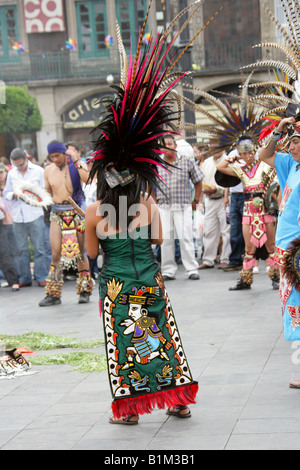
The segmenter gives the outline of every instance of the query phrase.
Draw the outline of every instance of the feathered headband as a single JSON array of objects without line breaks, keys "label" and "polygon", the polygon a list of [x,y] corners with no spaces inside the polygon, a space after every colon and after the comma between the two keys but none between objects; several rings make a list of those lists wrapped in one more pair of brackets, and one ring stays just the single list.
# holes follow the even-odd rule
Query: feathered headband
[{"label": "feathered headband", "polygon": [[300,122],[296,122],[298,123],[291,123],[286,127],[288,127],[287,132],[289,139],[293,138],[294,137],[300,137]]},{"label": "feathered headband", "polygon": [[15,182],[13,186],[14,192],[18,198],[27,204],[35,207],[39,207],[46,208],[52,205],[53,203],[52,197],[50,195],[47,191],[36,183],[32,183],[27,181],[20,180]]},{"label": "feathered headband", "polygon": [[[115,91],[114,98],[106,102],[106,112],[104,118],[96,129],[99,133],[99,137],[95,145],[94,162],[91,172],[91,177],[102,172],[106,173],[107,181],[117,180],[124,181],[123,171],[125,171],[125,183],[132,180],[132,176],[138,176],[138,182],[143,192],[155,185],[159,187],[162,180],[157,171],[159,166],[167,170],[169,166],[160,155],[169,152],[161,143],[164,135],[168,133],[179,134],[176,122],[179,118],[181,110],[178,94],[174,90],[179,81],[190,72],[177,72],[175,67],[181,57],[191,44],[221,9],[206,23],[185,48],[182,52],[173,52],[173,47],[176,41],[190,20],[203,4],[203,0],[197,0],[179,13],[164,32],[157,35],[156,39],[151,39],[145,43],[143,39],[152,2],[151,0],[148,9],[144,23],[140,31],[137,50],[135,55],[131,52],[128,60],[117,23],[117,30],[118,44],[121,62],[120,86],[112,86]],[[175,24],[187,14],[190,9],[190,14],[176,33],[169,39]],[[174,104],[178,104],[177,112],[174,109]]]}]

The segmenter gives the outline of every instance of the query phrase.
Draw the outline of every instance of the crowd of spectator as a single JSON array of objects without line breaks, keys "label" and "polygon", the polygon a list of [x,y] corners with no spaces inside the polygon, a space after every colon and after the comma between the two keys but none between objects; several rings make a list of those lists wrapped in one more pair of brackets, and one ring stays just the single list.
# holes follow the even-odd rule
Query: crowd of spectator
[{"label": "crowd of spectator", "polygon": [[[215,179],[216,166],[226,155],[222,153],[204,159],[205,144],[197,143],[193,147],[183,139],[176,140],[170,135],[165,138],[164,144],[170,152],[163,157],[175,166],[169,175],[162,176],[167,183],[167,190],[163,193],[157,189],[154,195],[159,206],[163,225],[164,243],[155,250],[156,259],[161,263],[162,276],[166,280],[175,279],[178,265],[183,263],[188,279],[199,280],[199,270],[216,267],[227,271],[241,268],[244,246],[241,226],[243,199],[242,189],[238,186],[229,191],[218,185]],[[44,288],[51,261],[51,250],[49,238],[49,209],[34,207],[17,198],[13,190],[16,180],[23,179],[44,187],[44,168],[52,163],[49,156],[41,162],[20,149],[14,149],[8,159],[2,156],[0,166],[0,235],[1,239],[0,268],[0,279],[1,287],[10,286],[14,292],[23,287],[30,287],[35,279],[39,286]],[[96,200],[96,180],[84,186],[85,207]],[[88,167],[92,165],[91,154],[83,155],[75,142],[69,142],[66,146],[71,146],[78,152],[78,156],[87,162]],[[90,260],[93,278],[98,276],[98,267],[95,260]],[[73,272],[65,272],[66,279],[76,279]]]}]

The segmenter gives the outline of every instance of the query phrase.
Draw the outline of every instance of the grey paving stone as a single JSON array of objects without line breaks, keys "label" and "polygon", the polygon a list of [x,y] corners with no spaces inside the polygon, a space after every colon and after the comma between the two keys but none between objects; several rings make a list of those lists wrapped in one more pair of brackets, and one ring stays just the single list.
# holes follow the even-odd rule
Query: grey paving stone
[{"label": "grey paving stone", "polygon": [[[226,273],[217,269],[200,272],[200,281],[187,281],[181,265],[176,280],[166,284],[188,359],[195,379],[199,381],[198,403],[192,407],[192,419],[184,420],[168,417],[164,410],[156,410],[150,415],[141,416],[139,425],[128,428],[109,424],[111,398],[106,372],[81,373],[68,366],[44,366],[32,367],[38,374],[0,382],[0,449],[97,450],[108,452],[115,450],[188,450],[291,449],[298,450],[300,446],[300,392],[288,388],[289,381],[300,377],[300,367],[292,358],[298,351],[283,339],[279,294],[271,289],[270,281],[263,271],[255,276],[252,290],[245,292],[232,292],[227,289],[237,280],[237,273]],[[0,289],[0,334],[20,334],[32,331],[40,331],[85,340],[103,338],[102,321],[99,317],[97,291],[88,305],[78,305],[74,282],[69,281],[64,284],[62,305],[41,310],[38,305],[45,292],[36,286],[13,293],[8,289]]]}]

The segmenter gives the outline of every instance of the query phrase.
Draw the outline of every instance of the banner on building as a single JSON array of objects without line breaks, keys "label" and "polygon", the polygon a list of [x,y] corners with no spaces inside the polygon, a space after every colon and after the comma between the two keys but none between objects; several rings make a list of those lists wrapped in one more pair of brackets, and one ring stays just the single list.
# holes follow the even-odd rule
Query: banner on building
[{"label": "banner on building", "polygon": [[63,5],[63,0],[23,0],[24,6],[25,29],[27,34],[35,33],[39,33],[60,32],[65,31],[65,23]]}]

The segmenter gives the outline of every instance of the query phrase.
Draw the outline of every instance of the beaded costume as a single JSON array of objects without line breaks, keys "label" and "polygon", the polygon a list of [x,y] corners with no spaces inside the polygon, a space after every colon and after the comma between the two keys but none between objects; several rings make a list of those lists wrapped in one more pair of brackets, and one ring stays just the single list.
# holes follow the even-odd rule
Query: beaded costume
[{"label": "beaded costume", "polygon": [[74,210],[72,206],[66,203],[60,205],[56,204],[51,207],[50,219],[56,222],[60,226],[62,234],[62,238],[61,259],[62,264],[65,269],[71,269],[69,268],[77,269],[77,259],[82,257],[81,256],[79,245],[77,237],[77,228],[81,223],[81,219],[76,210]]},{"label": "beaded costume", "polygon": [[242,182],[244,195],[247,195],[247,199],[244,204],[243,219],[243,223],[246,224],[251,225],[251,234],[252,232],[251,242],[258,248],[262,247],[265,243],[267,239],[265,224],[276,221],[274,217],[268,213],[264,203],[263,194],[266,188],[264,181],[270,170],[269,165],[257,160],[251,165],[239,167],[233,165],[232,168]]},{"label": "beaded costume", "polygon": [[[194,92],[218,109],[218,113],[209,112],[203,106],[194,103],[183,97],[184,102],[191,108],[208,117],[209,124],[205,126],[195,124],[185,123],[184,128],[191,131],[201,131],[204,136],[208,136],[205,157],[211,156],[221,151],[229,153],[228,161],[236,176],[226,175],[217,170],[215,177],[218,184],[225,187],[232,187],[242,181],[246,198],[244,208],[243,223],[250,226],[253,248],[252,252],[257,254],[245,253],[243,268],[240,274],[242,287],[249,288],[253,281],[252,269],[255,265],[257,256],[266,258],[270,267],[268,274],[272,281],[274,289],[278,287],[279,270],[274,263],[274,251],[266,255],[261,249],[267,241],[266,230],[266,224],[276,222],[275,216],[269,214],[269,210],[266,203],[267,195],[271,183],[276,180],[276,173],[267,165],[263,164],[257,160],[248,167],[239,162],[236,151],[240,154],[244,152],[254,152],[259,146],[258,142],[262,131],[269,124],[265,117],[277,110],[277,102],[273,108],[273,103],[263,101],[256,105],[255,101],[249,95],[250,76],[242,83],[240,96],[229,93],[225,95],[236,98],[237,106],[233,107],[227,100],[223,101],[215,96],[202,90],[197,87],[193,87]],[[232,158],[231,150],[235,154]]]},{"label": "beaded costume", "polygon": [[[252,253],[245,252],[243,263],[243,269],[240,274],[241,279],[245,286],[250,286],[253,282],[253,274],[252,270],[256,264],[257,256],[257,249],[263,248],[268,240],[267,231],[267,224],[276,224],[276,218],[274,214],[270,214],[266,202],[266,193],[271,182],[276,179],[276,172],[267,164],[256,159],[249,165],[236,165],[236,157],[230,158],[229,155],[228,161],[232,169],[243,185],[243,190],[246,199],[244,203],[242,224],[250,227],[251,237],[250,241],[253,247]],[[270,251],[270,247],[266,245],[268,252],[268,257],[265,256],[268,267],[268,274],[273,283],[273,288],[276,281],[276,287],[279,280],[279,271],[274,259],[274,250]]]},{"label": "beaded costume", "polygon": [[[82,219],[83,216],[77,211],[81,211],[80,207],[76,203],[81,204],[84,199],[80,178],[78,174],[78,170],[79,166],[73,163],[70,157],[68,157],[68,165],[70,176],[72,183],[74,202],[72,198],[71,200],[78,209],[65,200],[60,204],[51,204],[50,221],[55,223],[60,227],[61,233],[61,244],[60,261],[58,267],[52,264],[46,281],[45,292],[47,297],[38,304],[41,306],[55,305],[61,303],[62,288],[64,283],[63,276],[63,270],[78,269],[78,261],[84,261],[84,256],[81,252],[78,237],[78,233],[84,232],[84,223]],[[90,271],[85,270],[78,272],[76,283],[76,291],[79,296],[79,303],[86,303],[92,293],[94,282],[92,279]],[[48,153],[61,153],[65,154],[67,150],[64,144],[55,142],[48,145]]]}]

